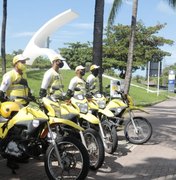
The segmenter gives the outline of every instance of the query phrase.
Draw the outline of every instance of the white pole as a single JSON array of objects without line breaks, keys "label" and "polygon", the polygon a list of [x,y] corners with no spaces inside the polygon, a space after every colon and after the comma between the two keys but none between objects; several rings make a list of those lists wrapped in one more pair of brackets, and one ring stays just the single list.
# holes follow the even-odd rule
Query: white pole
[{"label": "white pole", "polygon": [[150,61],[148,61],[148,66],[147,79],[147,92],[149,92],[149,82],[150,84],[149,80],[150,74],[149,75],[150,71]]},{"label": "white pole", "polygon": [[159,96],[159,89],[160,81],[159,83],[160,79],[160,60],[158,63],[158,77],[157,90],[157,96]]}]

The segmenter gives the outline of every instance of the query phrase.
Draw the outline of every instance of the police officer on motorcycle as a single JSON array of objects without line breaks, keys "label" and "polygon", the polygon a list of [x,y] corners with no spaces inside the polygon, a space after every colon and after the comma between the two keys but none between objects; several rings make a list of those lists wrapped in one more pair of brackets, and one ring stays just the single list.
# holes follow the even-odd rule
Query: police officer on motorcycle
[{"label": "police officer on motorcycle", "polygon": [[[21,54],[14,56],[13,61],[13,66],[14,68],[10,71],[4,74],[2,82],[0,88],[0,101],[2,102],[6,101],[6,97],[11,100],[18,102],[23,105],[27,105],[28,102],[27,102],[23,99],[29,97],[33,97],[30,91],[30,89],[28,85],[26,73],[26,61],[30,59],[26,57],[25,57]],[[20,96],[21,98],[21,99],[19,98]]]},{"label": "police officer on motorcycle", "polygon": [[[76,76],[72,78],[70,82],[68,87],[67,96],[71,97],[72,96],[78,94],[85,94],[86,90],[86,82],[83,78],[83,77],[85,74],[85,67],[84,67],[81,65],[80,65],[76,67],[75,70]],[[77,89],[76,91],[74,90]]]},{"label": "police officer on motorcycle", "polygon": [[64,62],[62,61],[66,60],[59,54],[55,54],[57,55],[53,55],[50,60],[51,60],[52,66],[49,70],[46,71],[43,77],[43,78],[40,90],[39,95],[41,98],[51,94],[52,92],[52,87],[58,85],[56,86],[60,86],[60,90],[55,91],[54,93],[57,94],[61,94],[61,92],[63,92],[62,78],[60,73],[59,70],[61,68],[64,66]]},{"label": "police officer on motorcycle", "polygon": [[[31,95],[30,89],[28,85],[27,78],[25,70],[26,70],[26,61],[30,59],[26,57],[25,57],[21,54],[14,56],[13,61],[13,66],[14,68],[10,71],[4,74],[0,88],[0,101],[3,102],[7,100],[7,98],[14,101],[19,103],[22,105],[26,105],[29,103],[25,101],[24,98],[29,97],[33,98],[32,93]],[[14,159],[10,157],[7,157],[7,166],[12,169],[17,169],[20,167],[16,163]],[[21,100],[20,98],[21,96]]]},{"label": "police officer on motorcycle", "polygon": [[93,65],[92,64],[90,68],[91,74],[87,77],[86,81],[89,87],[88,87],[90,92],[94,93],[98,91],[99,90],[98,83],[98,77],[97,79],[99,72],[99,66],[98,66],[94,64]]}]

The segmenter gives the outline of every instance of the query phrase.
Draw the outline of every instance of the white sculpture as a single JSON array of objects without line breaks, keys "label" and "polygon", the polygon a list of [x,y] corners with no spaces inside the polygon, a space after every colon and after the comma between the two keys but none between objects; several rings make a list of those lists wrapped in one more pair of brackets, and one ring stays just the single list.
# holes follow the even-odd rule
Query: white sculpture
[{"label": "white sculpture", "polygon": [[[69,9],[69,10],[62,12],[64,13],[59,14],[47,22],[36,32],[27,45],[23,53],[23,55],[30,58],[29,62],[28,60],[27,63],[28,65],[32,65],[33,62],[37,57],[46,55],[50,60],[50,57],[54,55],[59,53],[57,52],[52,49],[46,48],[45,45],[48,37],[60,27],[61,27],[77,17],[78,17],[78,14]],[[64,62],[64,67],[61,69],[69,69],[69,67],[65,60]]]}]

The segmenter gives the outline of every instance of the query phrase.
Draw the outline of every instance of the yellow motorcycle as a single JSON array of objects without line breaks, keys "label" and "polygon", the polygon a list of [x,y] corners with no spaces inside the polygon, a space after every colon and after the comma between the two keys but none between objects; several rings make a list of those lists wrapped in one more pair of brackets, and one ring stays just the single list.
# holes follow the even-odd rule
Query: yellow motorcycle
[{"label": "yellow motorcycle", "polygon": [[[105,151],[108,153],[112,153],[116,150],[118,143],[117,136],[117,132],[112,127],[114,126],[104,119],[103,118],[102,116],[100,119],[100,116],[105,115],[105,111],[104,113],[103,110],[99,109],[98,105],[95,101],[91,101],[90,98],[90,96],[86,98],[83,94],[77,94],[79,95],[75,95],[71,98],[71,102],[75,108],[79,110],[82,115],[90,117],[86,119],[82,122],[84,123],[82,127],[87,128],[92,128],[96,130],[100,135],[104,145]],[[107,111],[111,114],[110,115],[114,116],[109,110]],[[94,119],[97,119],[96,123],[92,120]],[[100,113],[97,116],[96,112]],[[111,130],[113,129],[114,131],[112,132]],[[106,117],[108,116],[103,116]],[[101,121],[102,120],[104,121]]]},{"label": "yellow motorcycle", "polygon": [[[92,114],[99,118],[103,131],[102,135],[102,139],[103,137],[105,140],[106,145],[105,146],[105,151],[110,154],[114,153],[116,151],[118,144],[118,138],[117,134],[116,127],[111,121],[113,119],[115,119],[114,115],[106,106],[106,99],[103,95],[98,92],[94,93],[90,93],[92,94],[87,97],[88,107]],[[104,133],[104,137],[103,136],[103,132]]]},{"label": "yellow motorcycle", "polygon": [[[67,136],[61,136],[57,137],[53,132],[52,128],[57,126],[57,131],[62,135],[62,126],[65,125],[72,126],[79,131],[84,129],[75,124],[68,120],[63,119],[59,118],[54,118],[46,115],[40,108],[41,104],[40,102],[36,102],[40,107],[32,107],[28,106],[24,107],[20,107],[16,102],[4,102],[0,104],[0,153],[3,158],[10,158],[17,162],[21,160],[32,158],[38,158],[42,155],[44,155],[45,170],[47,175],[49,179],[65,179],[69,178],[76,179],[85,179],[88,173],[89,169],[89,157],[87,151],[82,143],[80,143],[74,138]],[[16,170],[12,169],[13,173]]]},{"label": "yellow motorcycle", "polygon": [[[133,112],[137,111],[135,110],[147,113],[149,113],[139,107],[135,106],[133,100],[130,95],[126,95],[123,90],[117,90],[119,91],[115,91],[120,95],[120,98],[115,98],[113,99],[109,98],[109,100],[107,104],[107,108],[112,111],[117,119],[116,119],[113,121],[114,123],[117,127],[125,123],[124,129],[124,133],[127,140],[132,143],[135,144],[141,144],[145,143],[151,138],[152,134],[152,126],[150,122],[145,118],[140,116],[135,116],[135,113]],[[128,117],[125,115],[128,114]]]},{"label": "yellow motorcycle", "polygon": [[[44,106],[45,112],[45,113],[53,117],[57,117],[61,118],[68,119],[82,127],[85,128],[85,131],[74,132],[73,128],[71,129],[67,126],[63,127],[65,132],[70,135],[78,138],[83,143],[87,150],[89,155],[90,165],[90,169],[95,170],[101,167],[104,161],[105,155],[103,143],[100,136],[94,129],[85,127],[85,123],[89,120],[93,123],[98,124],[99,120],[94,116],[92,114],[88,114],[82,113],[82,111],[87,111],[86,107],[85,105],[81,107],[81,113],[77,108],[74,107],[70,100],[64,100],[63,97],[65,96],[50,95],[50,96],[41,98]],[[53,92],[61,88],[57,87],[53,87]]]}]

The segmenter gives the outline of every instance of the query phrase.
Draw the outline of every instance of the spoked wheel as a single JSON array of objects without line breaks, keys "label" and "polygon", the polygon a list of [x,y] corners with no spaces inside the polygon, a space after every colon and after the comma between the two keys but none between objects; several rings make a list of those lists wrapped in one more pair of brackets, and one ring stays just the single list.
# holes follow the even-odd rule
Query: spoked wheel
[{"label": "spoked wheel", "polygon": [[130,142],[134,144],[141,144],[145,143],[151,138],[152,132],[152,127],[150,123],[146,118],[142,117],[136,117],[132,118],[134,119],[134,124],[135,122],[136,130],[131,120],[129,120],[125,126],[124,131],[126,139]]},{"label": "spoked wheel", "polygon": [[102,123],[102,127],[104,132],[105,138],[106,148],[105,146],[105,151],[110,154],[114,153],[116,151],[118,144],[118,139],[117,132],[114,126],[109,122],[105,120]]},{"label": "spoked wheel", "polygon": [[83,144],[78,141],[77,139],[70,137],[64,137],[58,141],[57,142],[57,147],[61,158],[61,162],[63,166],[64,167],[61,167],[57,157],[54,145],[51,144],[48,148],[46,152],[45,161],[45,168],[48,178],[52,180],[57,180],[55,179],[61,180],[65,179],[74,180],[80,180],[85,179],[88,173],[89,169],[89,156],[86,149]]},{"label": "spoked wheel", "polygon": [[105,155],[103,143],[101,138],[97,131],[96,131],[93,129],[90,128],[84,131],[84,136],[87,147],[88,155],[89,153],[90,165],[90,169],[95,170],[101,167],[104,161]]}]

